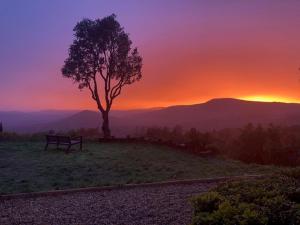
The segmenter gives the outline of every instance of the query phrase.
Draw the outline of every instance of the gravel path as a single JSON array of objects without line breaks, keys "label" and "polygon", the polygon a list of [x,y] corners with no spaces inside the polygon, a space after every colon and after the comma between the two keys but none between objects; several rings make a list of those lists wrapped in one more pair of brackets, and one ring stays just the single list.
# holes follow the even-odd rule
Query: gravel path
[{"label": "gravel path", "polygon": [[32,225],[36,224],[51,225],[130,225],[178,225],[189,224],[192,214],[192,209],[188,199],[192,196],[204,192],[217,184],[215,183],[196,183],[192,184],[184,184],[127,188],[123,189],[104,190],[99,192],[74,193],[57,196],[51,196],[22,199],[0,200],[0,225],[14,225],[18,224],[23,225],[28,224]]}]

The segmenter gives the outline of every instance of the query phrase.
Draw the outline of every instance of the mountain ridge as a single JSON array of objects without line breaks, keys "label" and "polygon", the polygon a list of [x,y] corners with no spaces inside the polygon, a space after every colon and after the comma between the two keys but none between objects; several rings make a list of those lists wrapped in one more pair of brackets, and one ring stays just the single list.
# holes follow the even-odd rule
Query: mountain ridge
[{"label": "mountain ridge", "polygon": [[[186,129],[193,127],[203,131],[228,128],[235,128],[243,126],[248,123],[263,124],[273,123],[280,125],[295,125],[300,124],[300,103],[260,102],[229,98],[212,99],[204,103],[189,105],[176,105],[157,109],[125,110],[112,110],[110,120],[113,133],[120,135],[131,134],[137,128],[157,126],[165,126],[172,127],[179,125]],[[21,132],[31,132],[46,131],[51,129],[58,130],[66,130],[82,128],[101,128],[101,116],[100,112],[89,110],[81,110],[83,111],[72,113],[62,114],[57,114],[59,118],[51,117],[51,121],[47,120],[42,122],[39,120],[33,120],[36,124],[30,124],[30,121],[26,121],[25,125],[21,123],[16,125],[10,130]],[[0,112],[0,122],[3,117],[3,112]],[[4,127],[9,127],[4,120]]]}]

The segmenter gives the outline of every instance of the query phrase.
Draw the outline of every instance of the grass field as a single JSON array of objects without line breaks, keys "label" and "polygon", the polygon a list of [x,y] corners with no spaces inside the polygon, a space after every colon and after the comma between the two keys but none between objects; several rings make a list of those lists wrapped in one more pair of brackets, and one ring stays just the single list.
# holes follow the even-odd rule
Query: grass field
[{"label": "grass field", "polygon": [[151,182],[183,179],[202,178],[239,175],[248,174],[263,174],[273,172],[277,170],[277,168],[269,166],[247,165],[237,161],[227,160],[220,158],[203,158],[181,152],[165,147],[148,144],[125,144],[109,143],[105,144],[95,143],[88,143],[84,145],[84,152],[76,151],[66,154],[62,151],[51,149],[44,151],[44,143],[34,142],[2,142],[0,145],[0,194],[51,190],[96,186]]}]

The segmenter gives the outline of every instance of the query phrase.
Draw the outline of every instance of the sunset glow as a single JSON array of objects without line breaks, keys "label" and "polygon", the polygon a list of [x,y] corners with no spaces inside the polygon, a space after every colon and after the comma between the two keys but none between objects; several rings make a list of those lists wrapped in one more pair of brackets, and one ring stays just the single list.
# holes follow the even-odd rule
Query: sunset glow
[{"label": "sunset glow", "polygon": [[291,2],[272,0],[235,1],[228,2],[203,0],[195,1],[148,1],[128,0],[125,5],[122,0],[110,1],[106,0],[98,1],[64,1],[55,0],[30,3],[23,1],[3,1],[0,8],[0,26],[2,31],[0,38],[0,110],[80,109],[96,109],[95,103],[92,99],[88,90],[79,91],[72,81],[61,76],[61,69],[73,38],[73,27],[83,18],[100,18],[115,13],[118,19],[143,57],[143,78],[138,82],[124,89],[113,105],[113,109],[151,108],[173,105],[202,103],[214,98],[239,98],[256,101],[300,102],[300,84],[299,80],[300,54],[300,39],[299,18],[300,1]]},{"label": "sunset glow", "polygon": [[275,102],[292,103],[299,103],[300,101],[296,99],[284,98],[285,97],[271,96],[250,96],[246,97],[243,97],[239,99],[251,101],[266,102]]}]

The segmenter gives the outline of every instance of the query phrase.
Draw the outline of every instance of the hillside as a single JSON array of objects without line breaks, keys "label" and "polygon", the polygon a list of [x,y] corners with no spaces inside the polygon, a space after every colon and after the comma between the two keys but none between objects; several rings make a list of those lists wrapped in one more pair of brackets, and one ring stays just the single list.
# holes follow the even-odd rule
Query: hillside
[{"label": "hillside", "polygon": [[201,130],[205,130],[240,127],[250,122],[265,124],[272,123],[284,125],[294,125],[300,123],[300,104],[256,102],[233,99],[214,99],[205,103],[185,106],[174,106],[151,112],[140,114],[134,117],[134,121],[135,125],[142,124],[145,126],[173,126],[177,124],[187,128],[195,127]]},{"label": "hillside", "polygon": [[[112,111],[110,120],[113,132],[117,135],[125,135],[133,132],[138,127],[163,126],[167,126],[172,127],[176,125],[180,125],[184,128],[189,128],[194,127],[203,131],[215,129],[232,128],[240,127],[250,122],[264,124],[272,123],[280,125],[293,125],[300,124],[300,104],[292,103],[278,103],[256,102],[225,98],[223,99],[214,99],[204,103],[194,105],[176,106],[147,110],[142,110]],[[67,130],[79,128],[92,128],[101,127],[101,117],[99,112],[86,110],[79,112],[69,112],[50,114],[53,116],[41,116],[37,111],[34,115],[30,114],[23,114],[16,112],[9,114],[10,120],[6,121],[7,117],[0,113],[0,118],[9,131],[12,126],[14,130],[23,132],[25,131],[29,132],[46,131],[50,129],[59,130]]]}]

